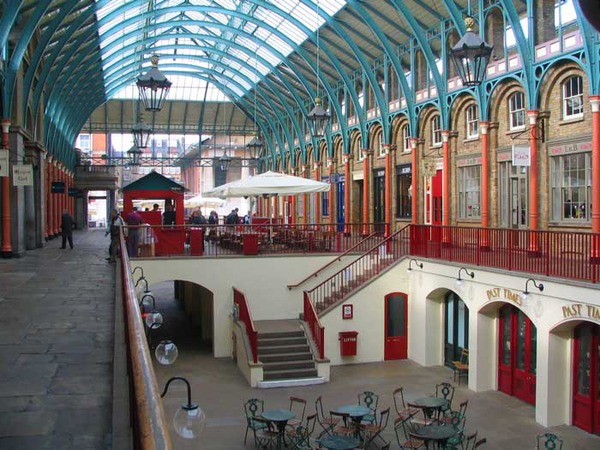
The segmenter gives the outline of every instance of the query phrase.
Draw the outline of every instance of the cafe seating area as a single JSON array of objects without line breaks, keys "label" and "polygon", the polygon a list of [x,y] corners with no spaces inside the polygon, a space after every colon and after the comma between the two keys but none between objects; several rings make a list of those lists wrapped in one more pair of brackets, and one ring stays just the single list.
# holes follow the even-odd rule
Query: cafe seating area
[{"label": "cafe seating area", "polygon": [[[480,435],[476,429],[471,430],[467,425],[467,414],[468,400],[461,401],[458,406],[453,405],[455,387],[446,381],[433,386],[430,395],[406,400],[404,386],[399,387],[389,394],[364,391],[348,397],[348,404],[325,406],[323,396],[319,395],[313,402],[297,396],[290,396],[287,405],[266,405],[264,400],[253,398],[246,401],[244,407],[246,415],[246,435],[252,433],[256,449],[297,449],[301,450],[320,449],[342,450],[395,448],[406,449],[432,449],[469,450],[484,447],[488,440]],[[541,435],[537,440],[539,449],[549,449],[554,443],[563,443],[554,435]],[[307,405],[314,405],[314,410],[310,410]],[[395,435],[396,442],[388,438]],[[549,446],[542,446],[547,442]]]}]

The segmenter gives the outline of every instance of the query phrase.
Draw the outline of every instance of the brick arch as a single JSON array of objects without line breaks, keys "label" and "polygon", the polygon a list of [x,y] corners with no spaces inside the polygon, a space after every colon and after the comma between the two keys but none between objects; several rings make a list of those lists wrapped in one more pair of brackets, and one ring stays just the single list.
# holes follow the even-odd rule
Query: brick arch
[{"label": "brick arch", "polygon": [[582,77],[583,81],[583,88],[584,96],[589,90],[589,86],[588,79],[584,70],[580,65],[573,61],[565,60],[556,63],[550,68],[546,72],[541,80],[539,96],[540,100],[540,109],[545,110],[550,110],[554,111],[550,106],[553,100],[550,96],[558,93],[562,100],[562,94],[559,89],[565,81],[572,76],[578,75]]},{"label": "brick arch", "polygon": [[[510,77],[498,84],[491,94],[490,101],[490,107],[489,118],[491,122],[500,122],[499,117],[500,111],[505,104],[504,104],[510,95],[517,91],[521,91],[525,94],[525,98],[527,99],[526,90],[524,86],[517,80],[511,77]],[[503,117],[502,121],[506,123],[507,117]],[[530,108],[529,104],[526,108]]]},{"label": "brick arch", "polygon": [[404,126],[409,126],[409,121],[407,116],[403,114],[397,114],[393,119],[391,126],[391,136],[390,140],[391,144],[396,146],[399,150],[403,148],[402,139],[402,130]]},{"label": "brick arch", "polygon": [[465,117],[465,112],[467,107],[473,104],[477,104],[475,97],[470,93],[463,93],[457,97],[454,101],[450,110],[450,130],[455,131],[459,131],[462,121]]}]

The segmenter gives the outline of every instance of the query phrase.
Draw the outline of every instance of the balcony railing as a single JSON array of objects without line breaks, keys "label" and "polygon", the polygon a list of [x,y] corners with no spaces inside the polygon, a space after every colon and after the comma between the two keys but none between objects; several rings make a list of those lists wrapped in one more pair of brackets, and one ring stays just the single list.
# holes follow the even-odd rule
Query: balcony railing
[{"label": "balcony railing", "polygon": [[600,277],[600,234],[568,232],[515,230],[511,229],[494,229],[463,227],[449,227],[422,225],[411,225],[410,248],[411,255],[479,266],[483,266],[507,270],[596,283]]}]

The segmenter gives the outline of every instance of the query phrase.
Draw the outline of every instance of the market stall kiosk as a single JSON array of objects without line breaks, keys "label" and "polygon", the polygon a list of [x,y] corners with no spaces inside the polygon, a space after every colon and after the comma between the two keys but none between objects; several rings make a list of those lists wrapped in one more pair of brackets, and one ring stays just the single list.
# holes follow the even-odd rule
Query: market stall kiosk
[{"label": "market stall kiosk", "polygon": [[[186,230],[184,224],[184,195],[185,187],[156,172],[152,171],[147,175],[131,183],[123,188],[123,218],[132,210],[134,203],[140,200],[155,201],[161,201],[162,209],[158,211],[138,211],[146,224],[151,226],[144,229],[141,239],[141,256],[161,256],[177,254],[183,254],[186,237]],[[145,246],[151,245],[150,250]]]}]

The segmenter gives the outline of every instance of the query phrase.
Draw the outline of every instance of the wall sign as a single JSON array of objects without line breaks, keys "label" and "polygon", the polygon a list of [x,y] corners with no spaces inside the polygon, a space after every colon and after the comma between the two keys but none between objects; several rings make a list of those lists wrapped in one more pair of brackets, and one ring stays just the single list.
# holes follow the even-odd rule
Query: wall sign
[{"label": "wall sign", "polygon": [[52,182],[51,185],[51,192],[53,193],[64,194],[65,192],[65,183],[63,182]]},{"label": "wall sign", "polygon": [[0,149],[0,177],[5,177],[9,176],[9,151],[4,149]]},{"label": "wall sign", "polygon": [[30,164],[14,164],[13,167],[13,186],[33,186],[34,182],[33,173],[33,166]]},{"label": "wall sign", "polygon": [[351,304],[346,304],[342,306],[342,310],[343,318],[344,320],[353,318],[353,305]]},{"label": "wall sign", "polygon": [[520,292],[516,292],[509,289],[496,287],[498,288],[487,289],[486,293],[489,301],[490,300],[498,299],[511,301],[517,305],[522,306],[522,300]]},{"label": "wall sign", "polygon": [[578,317],[589,318],[600,321],[600,307],[592,305],[586,304],[578,303],[576,304],[571,304],[563,306],[562,309],[563,316],[565,319],[568,318]]},{"label": "wall sign", "polygon": [[529,145],[517,145],[513,144],[512,149],[512,165],[515,166],[526,166],[526,167],[530,166],[530,149]]}]

